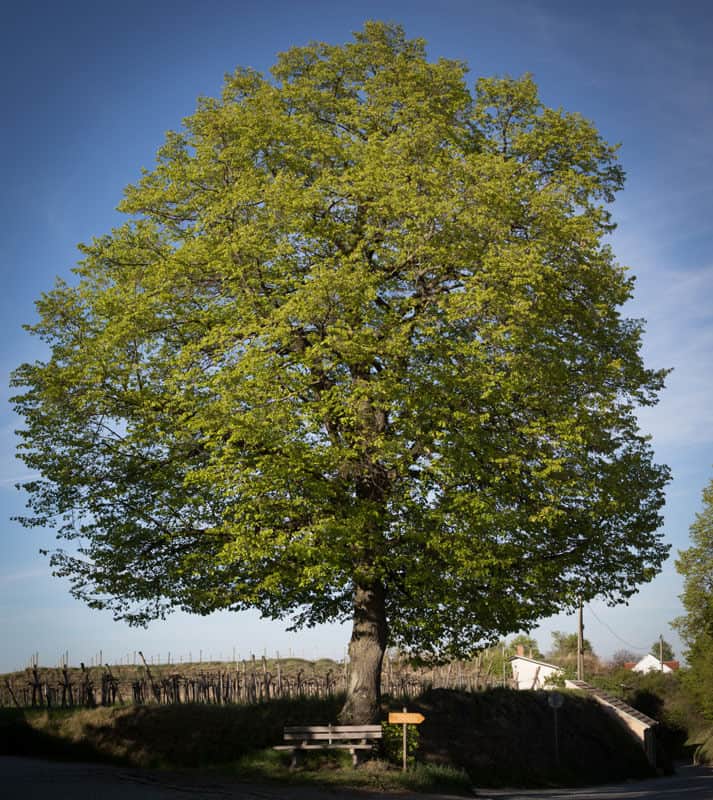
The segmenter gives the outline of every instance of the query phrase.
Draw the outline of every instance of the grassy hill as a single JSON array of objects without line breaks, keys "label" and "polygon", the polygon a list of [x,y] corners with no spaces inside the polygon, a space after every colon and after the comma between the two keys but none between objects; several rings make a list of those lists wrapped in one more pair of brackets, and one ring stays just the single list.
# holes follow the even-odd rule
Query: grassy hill
[{"label": "grassy hill", "polygon": [[[333,755],[310,760],[302,773],[289,773],[285,756],[269,749],[280,742],[284,724],[335,722],[341,699],[300,698],[270,701],[253,705],[153,705],[73,710],[0,709],[0,754],[106,761],[127,765],[160,768],[219,768],[239,777],[290,780],[305,779],[389,788],[388,767],[378,763],[353,771]],[[546,693],[496,689],[474,693],[434,688],[409,705],[410,710],[421,710],[427,720],[420,726],[419,762],[441,777],[456,776],[462,785],[501,786],[577,785],[650,775],[650,770],[639,746],[596,702],[575,692],[565,692],[565,702],[559,713],[559,755],[554,748],[554,711],[548,706]]]},{"label": "grassy hill", "polygon": [[652,773],[642,750],[634,738],[593,699],[577,692],[563,691],[564,703],[558,713],[558,753],[555,747],[555,711],[548,705],[546,692],[493,689],[486,692],[471,693],[437,690],[426,693],[413,705],[427,717],[421,728],[422,758],[428,762],[455,765],[466,770],[476,786],[519,786],[586,785],[648,776]]}]

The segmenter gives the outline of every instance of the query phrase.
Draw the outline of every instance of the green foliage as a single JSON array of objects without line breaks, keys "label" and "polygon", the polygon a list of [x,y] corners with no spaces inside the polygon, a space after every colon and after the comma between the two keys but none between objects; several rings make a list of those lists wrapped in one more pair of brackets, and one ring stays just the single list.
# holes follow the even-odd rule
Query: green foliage
[{"label": "green foliage", "polygon": [[507,645],[507,649],[510,655],[517,653],[518,646],[521,646],[524,650],[525,654],[534,658],[541,658],[544,656],[540,651],[537,640],[530,636],[521,633],[511,639]]},{"label": "green foliage", "polygon": [[[390,763],[403,765],[403,725],[397,724],[382,723],[383,738],[382,745],[384,753]],[[416,762],[416,754],[419,748],[420,738],[418,725],[406,725],[406,742],[407,766],[412,767]]]},{"label": "green foliage", "polygon": [[[664,639],[663,642],[656,640],[651,646],[650,653],[654,655],[658,659],[665,661],[670,661],[674,659],[675,655],[671,644]],[[663,653],[661,657],[661,652]]]},{"label": "green foliage", "polygon": [[703,491],[703,510],[699,512],[690,528],[691,547],[683,551],[679,551],[679,557],[676,563],[677,570],[684,577],[684,591],[681,597],[686,612],[685,616],[676,620],[676,626],[688,644],[694,642],[700,634],[713,635],[713,479]]},{"label": "green foliage", "polygon": [[702,632],[688,643],[686,657],[690,667],[684,674],[683,679],[686,685],[697,701],[700,711],[708,721],[713,722],[713,660],[710,655],[713,651],[713,637],[706,632]]},{"label": "green foliage", "polygon": [[703,508],[697,515],[690,529],[691,548],[679,552],[676,568],[684,578],[683,593],[681,598],[686,614],[673,622],[687,647],[685,654],[689,667],[685,679],[688,687],[697,699],[702,712],[708,720],[713,720],[713,660],[710,655],[713,650],[713,479],[703,491]]},{"label": "green foliage", "polygon": [[177,607],[195,613],[255,607],[267,616],[309,625],[351,616],[355,587],[367,587],[383,599],[391,643],[410,651],[457,656],[597,595],[619,603],[657,573],[668,549],[657,532],[668,469],[653,463],[652,449],[638,430],[635,406],[654,404],[665,373],[645,368],[640,355],[642,322],[621,316],[634,284],[604,241],[613,226],[607,206],[624,183],[615,151],[582,116],[543,106],[531,77],[479,79],[471,92],[459,61],[427,61],[423,40],[408,40],[401,28],[371,21],[346,45],[311,44],[281,53],[269,79],[246,68],[227,76],[221,97],[204,99],[159,151],[157,165],[126,190],[123,225],[83,246],[73,284],[61,280],[38,301],[39,320],[28,329],[48,345],[48,357],[14,371],[15,408],[24,421],[19,454],[35,477],[24,484],[31,507],[24,524],[51,526],[70,544],[50,558],[56,574],[69,578],[74,596],[138,625]]},{"label": "green foliage", "polygon": [[593,685],[606,691],[615,696],[624,697],[626,693],[630,691],[638,685],[640,678],[642,674],[634,672],[621,666],[617,666],[612,669],[604,671],[596,675],[592,675],[589,680]]},{"label": "green foliage", "polygon": [[690,690],[685,672],[665,673],[656,670],[636,676],[633,680],[629,680],[625,693],[626,700],[637,709],[656,719],[660,723],[657,732],[657,746],[663,750],[663,766],[668,769],[672,769],[675,759],[690,758],[693,745],[699,738],[706,725],[695,696]]},{"label": "green foliage", "polygon": [[484,648],[478,654],[477,659],[478,667],[482,677],[495,680],[508,679],[512,677],[512,670],[509,658],[517,654],[518,645],[523,646],[525,655],[535,658],[543,658],[537,641],[532,637],[521,633],[509,640],[500,640],[497,644]]},{"label": "green foliage", "polygon": [[451,766],[433,763],[428,764],[415,764],[413,768],[407,771],[400,780],[402,786],[413,791],[446,794],[455,794],[473,797],[472,781],[466,770]]},{"label": "green foliage", "polygon": [[637,673],[623,668],[594,676],[589,680],[596,686],[623,699],[631,705],[659,722],[657,733],[657,747],[661,752],[661,766],[665,769],[670,769],[674,761],[683,758],[690,759],[695,747],[706,738],[708,730],[699,701],[689,683],[690,672],[684,669],[669,674],[656,671]]},{"label": "green foliage", "polygon": [[[577,654],[578,650],[578,637],[577,633],[566,633],[559,631],[552,631],[552,647],[551,654],[556,657],[563,658]],[[591,655],[593,651],[591,644],[585,637],[583,640],[583,651]]]}]

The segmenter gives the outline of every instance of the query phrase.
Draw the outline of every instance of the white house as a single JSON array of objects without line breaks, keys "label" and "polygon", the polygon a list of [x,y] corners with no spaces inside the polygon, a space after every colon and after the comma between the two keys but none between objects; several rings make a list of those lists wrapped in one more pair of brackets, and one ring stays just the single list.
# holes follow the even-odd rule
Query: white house
[{"label": "white house", "polygon": [[679,668],[679,661],[665,661],[662,663],[657,657],[652,654],[648,654],[639,661],[635,663],[627,662],[624,666],[634,671],[640,673],[647,673],[653,671],[667,673],[671,673]]},{"label": "white house", "polygon": [[522,690],[537,689],[543,689],[548,679],[564,675],[564,670],[554,665],[519,654],[509,659],[511,665],[513,677],[518,689]]}]

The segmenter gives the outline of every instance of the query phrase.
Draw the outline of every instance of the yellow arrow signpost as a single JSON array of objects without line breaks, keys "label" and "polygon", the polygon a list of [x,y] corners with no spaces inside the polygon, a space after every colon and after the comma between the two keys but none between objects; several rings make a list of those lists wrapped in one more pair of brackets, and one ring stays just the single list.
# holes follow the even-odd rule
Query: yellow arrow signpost
[{"label": "yellow arrow signpost", "polygon": [[407,770],[407,726],[410,724],[420,724],[426,719],[421,713],[415,712],[408,712],[405,706],[402,712],[390,712],[388,716],[388,722],[391,724],[403,724],[403,771]]},{"label": "yellow arrow signpost", "polygon": [[421,724],[425,719],[423,715],[417,712],[389,712],[388,722],[391,724]]}]

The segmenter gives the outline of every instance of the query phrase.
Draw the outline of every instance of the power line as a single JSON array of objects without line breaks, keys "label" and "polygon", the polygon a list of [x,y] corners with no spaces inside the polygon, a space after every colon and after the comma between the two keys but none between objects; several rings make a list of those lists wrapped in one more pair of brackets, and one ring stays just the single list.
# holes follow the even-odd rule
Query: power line
[{"label": "power line", "polygon": [[649,649],[648,647],[636,645],[629,642],[617,634],[609,625],[599,618],[592,608],[591,605],[587,604],[587,609],[598,622],[604,627],[617,639],[621,642],[634,650],[647,652]]}]

